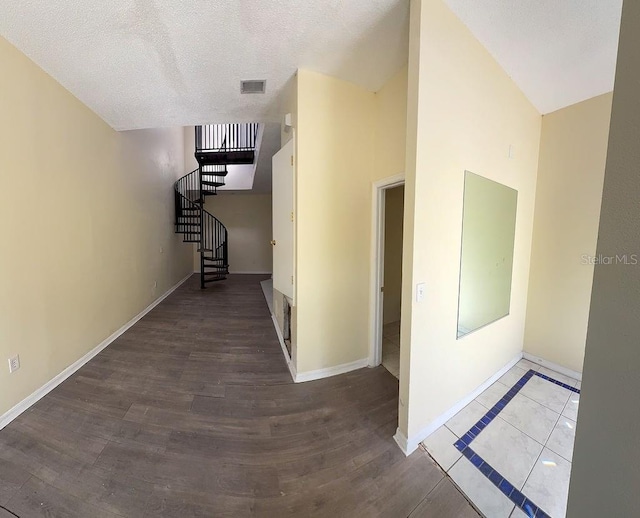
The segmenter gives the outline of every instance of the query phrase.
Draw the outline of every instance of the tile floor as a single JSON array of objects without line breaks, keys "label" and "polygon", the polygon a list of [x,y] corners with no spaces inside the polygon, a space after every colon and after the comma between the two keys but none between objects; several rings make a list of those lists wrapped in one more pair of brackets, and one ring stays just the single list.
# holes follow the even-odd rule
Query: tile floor
[{"label": "tile floor", "polygon": [[394,376],[399,379],[400,346],[400,321],[383,325],[383,332],[382,357],[382,365]]},{"label": "tile floor", "polygon": [[[576,380],[523,359],[515,366],[443,426],[425,440],[423,444],[431,455],[482,513],[490,518],[501,518],[533,516],[532,512],[523,510],[532,503],[541,509],[535,516],[565,517],[577,415],[580,397],[578,393],[539,376],[536,372],[579,390],[581,384]],[[520,497],[526,497],[521,509],[513,503]],[[504,495],[505,487],[512,487],[512,500]],[[461,441],[471,441],[465,455],[459,451],[467,446]],[[502,478],[509,483],[500,490],[495,484],[501,485]],[[473,430],[480,420],[486,421],[481,428]],[[527,380],[522,379],[531,370],[530,374]]]}]

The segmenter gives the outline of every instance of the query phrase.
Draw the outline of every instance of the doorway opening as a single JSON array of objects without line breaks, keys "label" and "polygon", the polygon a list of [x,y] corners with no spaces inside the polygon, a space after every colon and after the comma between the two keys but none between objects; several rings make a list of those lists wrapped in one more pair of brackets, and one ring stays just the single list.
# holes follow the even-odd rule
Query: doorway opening
[{"label": "doorway opening", "polygon": [[382,365],[399,380],[400,358],[400,330],[402,283],[402,256],[403,234],[404,194],[404,185],[384,189],[385,206],[384,211],[384,242],[383,253],[382,322],[383,326],[382,341]]},{"label": "doorway opening", "polygon": [[381,364],[394,376],[399,379],[400,375],[400,360],[401,350],[400,343],[401,315],[404,200],[404,176],[401,175],[378,182],[374,186],[373,222],[374,228],[374,241],[372,255],[373,266],[372,293],[372,341],[370,349],[370,366],[377,366]]}]

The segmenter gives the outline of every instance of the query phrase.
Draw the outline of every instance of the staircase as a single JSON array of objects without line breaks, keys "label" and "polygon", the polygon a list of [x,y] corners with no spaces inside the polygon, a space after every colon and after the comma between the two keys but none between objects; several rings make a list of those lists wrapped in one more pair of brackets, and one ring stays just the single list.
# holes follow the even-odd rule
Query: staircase
[{"label": "staircase", "polygon": [[206,196],[215,195],[218,187],[224,185],[224,178],[227,174],[226,165],[208,166],[208,171],[203,171],[201,167],[181,178],[175,183],[175,211],[176,215],[175,232],[183,235],[183,241],[189,243],[197,243],[200,256],[200,268],[201,288],[204,289],[208,283],[224,280],[228,274],[228,235],[226,227],[216,218],[203,208]]},{"label": "staircase", "polygon": [[200,255],[201,277],[201,289],[205,288],[207,283],[224,280],[229,273],[228,254],[228,233],[226,227],[216,218],[204,209],[206,196],[217,195],[217,189],[225,185],[225,178],[228,173],[227,164],[251,164],[255,160],[259,123],[245,123],[241,124],[215,124],[195,127],[195,157],[200,167],[175,182],[175,232],[183,235],[183,241],[189,243],[197,243]]}]

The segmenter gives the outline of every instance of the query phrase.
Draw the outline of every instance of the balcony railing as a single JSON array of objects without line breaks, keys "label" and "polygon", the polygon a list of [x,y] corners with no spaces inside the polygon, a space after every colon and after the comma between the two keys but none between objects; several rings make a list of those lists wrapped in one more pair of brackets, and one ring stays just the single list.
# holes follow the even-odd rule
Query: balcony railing
[{"label": "balcony railing", "polygon": [[196,153],[201,152],[227,152],[255,150],[257,140],[259,125],[258,123],[240,123],[236,124],[216,124],[196,126],[195,131],[195,139]]}]

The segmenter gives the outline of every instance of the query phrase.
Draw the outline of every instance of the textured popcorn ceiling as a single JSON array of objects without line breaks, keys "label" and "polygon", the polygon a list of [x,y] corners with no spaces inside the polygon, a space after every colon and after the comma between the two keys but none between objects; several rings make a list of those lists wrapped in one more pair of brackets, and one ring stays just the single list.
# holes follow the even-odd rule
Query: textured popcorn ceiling
[{"label": "textured popcorn ceiling", "polygon": [[[353,82],[373,91],[377,90],[406,63],[408,34],[408,0],[53,0],[7,0],[0,3],[0,33],[114,127],[118,130],[235,121],[281,122],[280,101],[283,88],[298,68],[308,68]],[[267,79],[267,95],[239,95],[241,79]]]},{"label": "textured popcorn ceiling", "polygon": [[[407,60],[408,0],[54,0],[7,0],[0,3],[0,33],[117,129],[126,129],[241,121],[280,122],[282,89],[298,68],[307,68],[339,77],[376,92]],[[613,89],[620,12],[622,0],[445,0],[543,114]],[[239,84],[242,79],[267,79],[267,95],[239,96]]]},{"label": "textured popcorn ceiling", "polygon": [[545,114],[606,92],[613,90],[622,0],[444,0],[449,6],[483,44],[541,113]]}]

